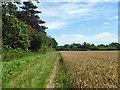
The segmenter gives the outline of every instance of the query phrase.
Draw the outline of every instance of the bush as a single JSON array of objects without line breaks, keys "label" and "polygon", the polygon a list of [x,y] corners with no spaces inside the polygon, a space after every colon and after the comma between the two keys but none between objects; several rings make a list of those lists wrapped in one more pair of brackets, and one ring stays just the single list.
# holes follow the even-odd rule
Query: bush
[{"label": "bush", "polygon": [[26,51],[20,48],[14,49],[10,48],[12,49],[6,50],[7,49],[2,49],[2,60],[3,62],[6,61],[14,60],[20,58],[24,57],[25,56],[31,55],[32,53],[30,50]]},{"label": "bush", "polygon": [[21,49],[27,50],[30,45],[29,35],[28,32],[29,34],[28,30],[28,26],[24,24],[25,23],[20,21],[16,18],[14,17],[16,16],[5,16],[3,19],[3,23],[2,32],[3,36],[2,34],[3,38],[2,37],[3,42],[3,48],[8,49],[8,47],[10,47],[14,49],[15,48],[23,48]]}]

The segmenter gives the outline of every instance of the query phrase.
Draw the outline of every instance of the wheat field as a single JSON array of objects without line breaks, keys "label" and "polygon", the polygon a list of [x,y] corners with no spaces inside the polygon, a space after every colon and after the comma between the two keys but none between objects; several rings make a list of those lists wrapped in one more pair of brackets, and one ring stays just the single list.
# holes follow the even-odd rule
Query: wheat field
[{"label": "wheat field", "polygon": [[66,72],[67,73],[71,72],[71,76],[70,81],[71,87],[76,88],[117,88],[118,86],[118,71],[117,73],[118,65],[118,51],[60,51],[63,61],[64,68]]}]

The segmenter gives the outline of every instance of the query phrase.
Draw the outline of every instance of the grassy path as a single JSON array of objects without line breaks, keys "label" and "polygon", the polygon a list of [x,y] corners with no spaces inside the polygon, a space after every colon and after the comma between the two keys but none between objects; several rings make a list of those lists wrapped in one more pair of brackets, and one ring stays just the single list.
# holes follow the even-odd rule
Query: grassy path
[{"label": "grassy path", "polygon": [[57,71],[57,68],[59,63],[58,59],[59,61],[59,57],[57,57],[57,59],[54,65],[53,73],[51,74],[49,79],[46,81],[50,81],[49,82],[46,86],[46,88],[55,88],[54,79],[56,75]]},{"label": "grassy path", "polygon": [[[30,58],[23,58],[20,60],[13,61],[9,62],[3,62],[3,85],[2,83],[3,88],[46,88],[46,86],[48,82],[46,81],[49,77],[52,72],[53,68],[54,68],[54,64],[57,58],[58,54],[58,52],[52,52],[50,53],[42,55],[40,54],[33,56],[28,57]],[[11,72],[9,71],[12,70]]]}]

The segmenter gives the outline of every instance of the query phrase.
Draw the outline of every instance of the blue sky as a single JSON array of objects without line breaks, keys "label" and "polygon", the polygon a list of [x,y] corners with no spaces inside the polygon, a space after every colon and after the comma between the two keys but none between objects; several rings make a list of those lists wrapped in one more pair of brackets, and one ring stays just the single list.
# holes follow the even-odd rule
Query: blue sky
[{"label": "blue sky", "polygon": [[118,42],[118,4],[117,0],[115,1],[117,2],[110,2],[110,0],[102,0],[102,2],[99,0],[99,2],[70,2],[66,1],[62,2],[49,2],[41,2],[38,4],[34,3],[38,6],[38,10],[42,11],[42,13],[40,15],[41,19],[45,21],[46,21],[45,27],[46,25],[48,28],[46,31],[48,35],[55,38],[59,45],[69,44],[76,43],[81,43],[86,42],[90,43],[99,44],[103,43],[104,44],[108,44],[112,42]]}]

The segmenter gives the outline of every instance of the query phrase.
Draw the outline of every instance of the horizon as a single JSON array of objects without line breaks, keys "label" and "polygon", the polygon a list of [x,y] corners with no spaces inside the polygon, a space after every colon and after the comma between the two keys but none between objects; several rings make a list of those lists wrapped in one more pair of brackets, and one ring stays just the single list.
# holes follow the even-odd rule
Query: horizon
[{"label": "horizon", "polygon": [[[108,45],[112,43],[119,43],[120,44],[119,42],[112,42],[107,44],[102,44],[104,43],[97,44],[86,42],[84,43],[89,43],[90,45],[93,44],[96,46],[101,45],[101,44],[106,45]],[[67,43],[63,45],[57,45],[59,46],[70,45],[75,44],[79,44],[83,45],[84,41],[83,43],[75,43],[67,44]]]}]

